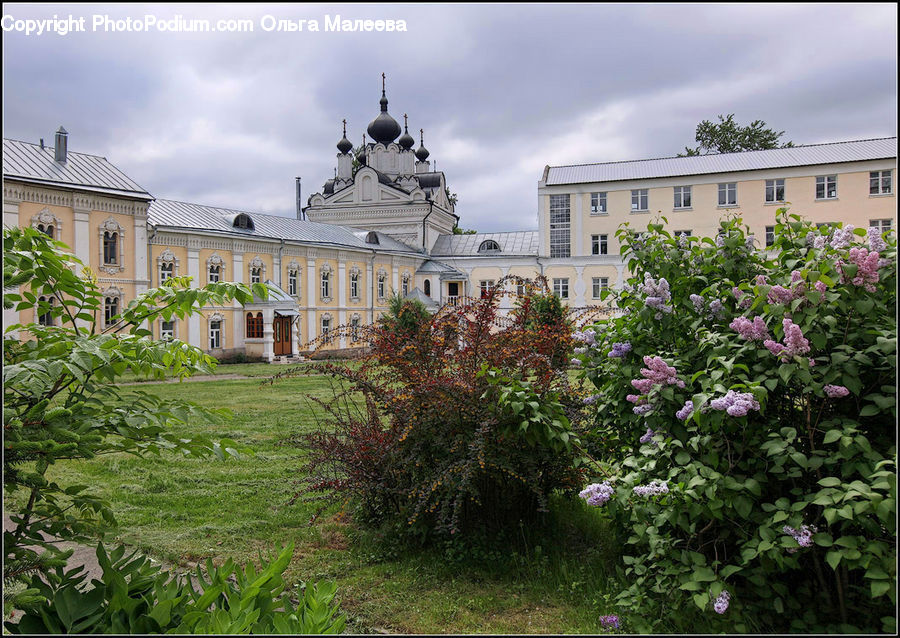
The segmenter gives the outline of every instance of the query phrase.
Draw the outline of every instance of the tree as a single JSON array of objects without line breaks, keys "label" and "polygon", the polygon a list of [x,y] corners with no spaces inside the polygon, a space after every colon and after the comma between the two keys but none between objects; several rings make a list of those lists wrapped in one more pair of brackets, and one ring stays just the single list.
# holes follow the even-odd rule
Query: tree
[{"label": "tree", "polygon": [[68,554],[55,548],[57,540],[86,541],[116,524],[108,503],[90,494],[85,485],[61,486],[47,476],[47,471],[56,461],[91,458],[100,454],[123,452],[141,455],[171,448],[188,455],[233,455],[237,446],[227,439],[217,443],[201,438],[181,439],[167,430],[170,423],[221,418],[223,411],[210,411],[184,401],[165,401],[141,391],[123,392],[115,383],[126,371],[163,378],[167,372],[181,378],[213,370],[217,362],[198,348],[177,340],[153,341],[144,325],[158,320],[185,319],[207,305],[221,305],[232,300],[247,303],[256,295],[266,299],[269,288],[261,284],[212,283],[200,289],[190,287],[191,277],[174,277],[160,287],[140,294],[102,329],[103,295],[95,276],[62,244],[33,229],[3,229],[4,287],[18,291],[3,294],[4,309],[34,310],[44,323],[13,324],[4,332],[3,405],[4,436],[3,475],[5,493],[15,499],[20,491],[26,492],[12,508],[13,530],[4,532],[4,603],[20,608],[40,603],[43,598],[34,578],[64,564]]},{"label": "tree", "polygon": [[792,147],[793,143],[789,141],[779,146],[779,138],[784,135],[784,131],[778,132],[766,127],[766,122],[757,119],[747,126],[741,126],[734,121],[734,114],[730,114],[726,117],[719,115],[719,123],[714,123],[708,120],[704,120],[697,126],[695,139],[700,145],[695,148],[685,147],[685,153],[678,153],[679,157],[758,150]]}]

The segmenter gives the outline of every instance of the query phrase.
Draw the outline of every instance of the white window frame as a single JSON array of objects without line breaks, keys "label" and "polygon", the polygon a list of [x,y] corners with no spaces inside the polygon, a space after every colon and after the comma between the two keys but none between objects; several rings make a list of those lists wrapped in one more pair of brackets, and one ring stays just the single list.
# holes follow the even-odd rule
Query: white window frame
[{"label": "white window frame", "polygon": [[180,261],[168,247],[157,257],[157,267],[158,281],[160,285],[169,279],[178,275],[178,270]]},{"label": "white window frame", "polygon": [[591,194],[590,215],[608,215],[607,198],[607,192],[597,192]]},{"label": "white window frame", "polygon": [[680,230],[677,230],[673,233],[676,238],[684,236],[685,237],[691,237],[692,235],[692,230],[690,229],[684,229]]},{"label": "white window frame", "polygon": [[386,280],[387,274],[384,270],[379,270],[377,278],[377,296],[379,300],[384,300],[386,292]]},{"label": "white window frame", "polygon": [[[173,318],[168,321],[162,320],[164,319],[159,319],[159,336],[160,340],[170,340],[176,338],[177,325],[177,321]],[[165,324],[170,323],[172,327],[170,331],[165,330]]]},{"label": "white window frame", "polygon": [[[31,224],[33,228],[42,232],[47,235],[52,239],[57,240],[61,240],[61,222],[58,217],[51,212],[49,208],[45,207],[31,218]],[[54,229],[52,234],[47,232],[48,227]]]},{"label": "white window frame", "polygon": [[322,265],[320,272],[320,297],[323,302],[327,303],[332,300],[331,293],[331,276],[332,270],[329,264]]},{"label": "white window frame", "polygon": [[332,332],[331,327],[332,317],[330,313],[325,313],[320,320],[320,332],[323,342],[327,344],[332,342],[333,338],[331,332]]},{"label": "white window frame", "polygon": [[718,207],[737,207],[737,182],[729,182],[727,183],[718,183]]},{"label": "white window frame", "polygon": [[358,342],[360,339],[359,331],[361,320],[361,318],[359,314],[354,313],[351,317],[350,324],[350,330],[351,342],[354,343]]},{"label": "white window frame", "polygon": [[765,228],[765,246],[768,247],[774,245],[775,241],[775,225],[766,225]]},{"label": "white window frame", "polygon": [[608,277],[592,277],[592,294],[594,299],[600,299],[601,297],[602,291],[608,289]]},{"label": "white window frame", "polygon": [[[765,181],[765,203],[785,203],[785,179],[781,178],[782,179],[770,179]],[[781,198],[778,197],[779,188],[781,192]]]},{"label": "white window frame", "polygon": [[550,195],[549,204],[549,246],[551,258],[567,258],[571,256],[571,198],[569,194]]},{"label": "white window frame", "polygon": [[[834,200],[838,198],[838,185],[837,174],[830,175],[816,176],[816,181],[815,200],[818,201]],[[819,196],[821,186],[822,196]]]},{"label": "white window frame", "polygon": [[[215,283],[224,281],[225,269],[226,265],[224,259],[216,253],[213,253],[206,261],[206,265],[207,283]],[[213,278],[213,268],[217,268],[216,279]]]},{"label": "white window frame", "polygon": [[553,292],[561,299],[569,299],[569,278],[553,278]]},{"label": "white window frame", "polygon": [[[116,323],[111,320],[111,318],[122,313],[124,304],[123,305],[124,293],[120,289],[115,286],[111,286],[102,293],[103,303],[103,326],[106,328]],[[112,299],[116,306],[116,311],[111,313],[109,310],[109,303]]]},{"label": "white window frame", "polygon": [[360,271],[354,267],[350,272],[350,296],[351,300],[357,301],[360,299],[359,286],[359,281]]},{"label": "white window frame", "polygon": [[[114,217],[110,216],[99,227],[99,231],[100,271],[112,274],[121,272],[125,270],[125,260],[124,243],[125,229],[118,223]],[[116,245],[115,250],[117,262],[106,262],[105,233],[116,236]]]},{"label": "white window frame", "polygon": [[408,273],[404,273],[401,279],[401,296],[406,297],[409,293],[410,277]]},{"label": "white window frame", "polygon": [[591,255],[608,255],[608,234],[596,234],[591,236]]},{"label": "white window frame", "polygon": [[[893,187],[892,172],[889,168],[888,170],[870,171],[870,183],[869,196],[876,196],[893,195]],[[873,180],[876,187],[876,191],[872,192]]]},{"label": "white window frame", "polygon": [[481,298],[488,296],[495,285],[495,280],[479,280],[479,287]]},{"label": "white window frame", "polygon": [[689,186],[677,186],[673,188],[674,194],[673,209],[691,209],[692,205],[692,186],[688,185]]},{"label": "white window frame", "polygon": [[882,233],[892,230],[893,225],[893,221],[890,217],[885,219],[873,219],[869,220],[869,226],[879,228]]},{"label": "white window frame", "polygon": [[640,212],[649,212],[649,189],[645,188],[646,189],[631,189],[631,212],[637,213]]}]

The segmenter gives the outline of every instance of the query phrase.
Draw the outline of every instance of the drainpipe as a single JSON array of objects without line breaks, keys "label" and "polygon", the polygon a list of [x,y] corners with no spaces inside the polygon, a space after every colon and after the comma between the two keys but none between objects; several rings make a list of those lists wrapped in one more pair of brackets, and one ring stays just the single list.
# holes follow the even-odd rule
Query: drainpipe
[{"label": "drainpipe", "polygon": [[429,200],[430,210],[423,219],[423,251],[427,252],[426,225],[426,221],[433,212],[433,202]]},{"label": "drainpipe", "polygon": [[278,283],[279,287],[284,288],[283,283],[283,272],[284,268],[283,263],[283,252],[285,241],[282,237],[279,249],[279,262]]},{"label": "drainpipe", "polygon": [[371,318],[371,322],[373,325],[375,321],[374,312],[374,307],[376,292],[376,288],[377,274],[374,270],[374,263],[377,255],[376,251],[372,249],[371,265],[370,270],[372,274],[371,279],[370,302],[369,314]]}]

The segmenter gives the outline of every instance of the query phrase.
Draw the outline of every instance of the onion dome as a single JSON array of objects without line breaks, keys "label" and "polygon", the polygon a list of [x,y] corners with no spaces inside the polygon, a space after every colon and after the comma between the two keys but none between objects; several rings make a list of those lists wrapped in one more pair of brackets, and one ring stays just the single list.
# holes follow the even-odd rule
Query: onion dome
[{"label": "onion dome", "polygon": [[424,162],[430,154],[428,150],[424,146],[423,136],[424,137],[423,129],[420,129],[420,146],[415,152],[416,158],[420,161]]},{"label": "onion dome", "polygon": [[383,88],[382,97],[380,101],[381,108],[381,112],[369,125],[367,129],[368,133],[375,143],[381,143],[385,145],[392,143],[401,132],[398,122],[392,117],[387,112],[388,101],[385,94],[384,83],[384,74],[382,74],[383,78]]},{"label": "onion dome", "polygon": [[346,134],[346,118],[343,121],[343,135],[342,139],[338,142],[337,147],[342,154],[346,154],[353,149],[352,143],[347,139]]},{"label": "onion dome", "polygon": [[404,114],[404,133],[397,141],[401,148],[405,150],[410,150],[414,145],[414,139],[408,133],[408,127],[407,116],[408,115]]}]

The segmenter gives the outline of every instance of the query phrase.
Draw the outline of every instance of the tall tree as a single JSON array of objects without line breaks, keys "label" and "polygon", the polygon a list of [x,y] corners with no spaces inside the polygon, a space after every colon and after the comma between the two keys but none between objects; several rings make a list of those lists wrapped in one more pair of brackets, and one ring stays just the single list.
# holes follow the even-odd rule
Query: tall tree
[{"label": "tall tree", "polygon": [[734,121],[734,113],[724,117],[720,114],[718,123],[714,123],[708,120],[704,120],[697,125],[695,139],[700,144],[695,148],[685,147],[685,153],[679,153],[678,157],[770,149],[792,147],[793,143],[789,141],[779,145],[779,138],[784,135],[784,131],[778,132],[766,127],[766,122],[757,119],[747,126],[741,126]]}]

